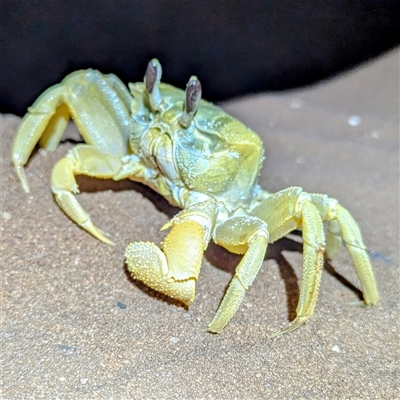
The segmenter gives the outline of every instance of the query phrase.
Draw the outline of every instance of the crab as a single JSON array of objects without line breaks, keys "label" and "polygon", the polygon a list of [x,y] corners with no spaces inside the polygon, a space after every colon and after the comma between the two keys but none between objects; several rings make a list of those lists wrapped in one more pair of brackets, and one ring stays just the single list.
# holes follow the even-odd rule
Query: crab
[{"label": "crab", "polygon": [[[47,89],[32,105],[23,119],[13,143],[11,155],[17,175],[26,193],[30,189],[23,169],[38,141],[48,151],[56,150],[71,116],[85,143],[78,144],[56,163],[52,172],[51,186],[56,202],[69,218],[96,238],[108,244],[113,243],[92,221],[75,196],[79,192],[75,176],[82,175],[118,181],[127,178],[147,185],[164,197],[168,202],[183,209],[160,229],[169,231],[160,248],[151,242],[136,242],[128,244],[125,254],[127,267],[133,277],[148,286],[189,306],[194,301],[195,291],[204,253],[211,240],[231,252],[243,255],[214,317],[208,326],[209,332],[220,333],[235,314],[262,265],[268,245],[295,230],[301,230],[303,238],[303,272],[295,320],[271,336],[278,336],[292,331],[307,321],[314,314],[325,256],[331,260],[338,254],[343,241],[349,253],[361,284],[365,305],[374,305],[378,300],[378,293],[371,265],[359,228],[349,212],[334,199],[322,194],[308,193],[299,187],[291,187],[273,194],[263,190],[257,182],[264,157],[262,142],[256,133],[218,107],[201,99],[201,84],[195,75],[190,78],[184,91],[161,82],[162,69],[158,60],[154,59],[149,62],[143,82],[129,84],[129,89],[113,74],[105,75],[91,69],[72,72],[62,82]],[[323,224],[326,220],[328,224],[326,239]]]}]

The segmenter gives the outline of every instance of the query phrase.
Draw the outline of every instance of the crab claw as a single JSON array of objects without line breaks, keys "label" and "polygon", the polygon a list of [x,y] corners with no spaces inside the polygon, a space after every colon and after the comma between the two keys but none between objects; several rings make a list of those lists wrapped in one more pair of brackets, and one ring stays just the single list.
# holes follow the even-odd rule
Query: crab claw
[{"label": "crab claw", "polygon": [[128,270],[134,278],[139,280],[156,290],[182,302],[188,306],[193,302],[195,295],[195,287],[200,271],[204,248],[204,228],[198,223],[190,220],[186,220],[175,225],[165,239],[162,245],[162,251],[154,244],[150,242],[137,242],[129,244],[125,253]]},{"label": "crab claw", "polygon": [[144,78],[145,90],[148,95],[151,109],[156,112],[160,107],[161,102],[162,104],[162,98],[159,87],[161,79],[162,73],[162,68],[160,62],[156,59],[152,59],[148,64]]},{"label": "crab claw", "polygon": [[202,89],[200,81],[198,80],[196,76],[192,76],[187,84],[185,94],[185,100],[183,112],[179,122],[183,127],[187,128],[191,123],[198,108],[201,98],[202,93]]},{"label": "crab claw", "polygon": [[167,275],[168,267],[167,260],[164,254],[154,243],[148,242],[136,242],[128,245],[125,254],[128,268],[133,278],[139,280],[157,291],[165,294],[187,305],[193,302],[195,290],[195,279],[190,279],[183,281],[178,281],[168,280],[163,276],[163,272]]}]

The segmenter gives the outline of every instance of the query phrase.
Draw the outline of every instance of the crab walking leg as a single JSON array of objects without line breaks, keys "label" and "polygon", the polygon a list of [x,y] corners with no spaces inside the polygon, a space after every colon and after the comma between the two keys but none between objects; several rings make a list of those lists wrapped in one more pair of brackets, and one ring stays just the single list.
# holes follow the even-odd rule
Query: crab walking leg
[{"label": "crab walking leg", "polygon": [[304,244],[303,247],[303,270],[299,301],[296,310],[297,315],[292,324],[282,330],[275,333],[273,337],[278,336],[292,331],[304,323],[313,314],[318,294],[323,265],[323,256],[325,245],[325,238],[321,216],[318,208],[312,203],[312,196],[306,193],[299,187],[292,187],[270,195],[268,193],[263,201],[253,210],[252,214],[261,218],[267,223],[270,235],[270,242],[274,242],[295,229],[302,228]]},{"label": "crab walking leg", "polygon": [[249,248],[243,257],[236,270],[235,274],[230,283],[227,291],[213,319],[208,326],[208,331],[215,333],[221,333],[224,328],[234,315],[243,301],[247,290],[249,289],[259,271],[263,262],[268,243],[267,237],[264,233],[259,236],[256,236],[249,244]]},{"label": "crab walking leg", "polygon": [[[114,114],[118,115],[119,125],[121,128],[128,115],[128,111],[130,106],[131,98],[126,88],[120,80],[114,74],[106,75],[102,75],[97,72],[89,70],[79,74],[92,75],[92,80],[96,83],[91,83],[98,92],[98,96],[101,100],[102,105],[105,107],[110,115]],[[39,141],[40,147],[44,148],[48,151],[55,151],[66,128],[70,117],[70,113],[67,104],[61,104],[58,108],[48,124]],[[91,133],[84,134],[88,139]],[[84,133],[87,129],[83,126]],[[76,110],[73,114],[77,115]],[[71,102],[71,108],[74,108]],[[68,98],[68,96],[63,97]]]},{"label": "crab walking leg", "polygon": [[117,77],[110,75],[102,75],[97,71],[87,70],[74,72],[66,77],[62,82],[47,89],[34,103],[28,110],[22,121],[12,146],[11,157],[24,190],[29,193],[29,186],[25,175],[24,168],[36,144],[40,139],[40,145],[50,151],[56,148],[66,127],[70,116],[73,118],[85,142],[113,153],[122,155],[126,149],[129,134],[130,96],[128,91]]},{"label": "crab walking leg", "polygon": [[369,257],[366,250],[359,227],[349,212],[335,200],[324,195],[312,194],[312,202],[318,207],[324,219],[329,220],[327,239],[326,254],[329,259],[333,259],[339,253],[343,239],[352,260],[362,288],[365,304],[369,305],[373,305],[377,303],[379,299],[377,287]]},{"label": "crab walking leg", "polygon": [[297,205],[297,212],[300,213],[301,224],[303,233],[303,268],[300,292],[299,300],[296,310],[296,317],[290,325],[275,333],[270,337],[277,337],[290,332],[296,329],[303,324],[313,315],[318,295],[324,260],[325,240],[323,225],[320,215],[316,207],[307,199],[308,195],[303,192],[299,197]]},{"label": "crab walking leg", "polygon": [[[88,213],[83,208],[79,203],[74,194],[80,193],[75,179],[75,175],[83,175],[107,179],[122,179],[126,177],[134,175],[139,176],[146,169],[138,163],[131,162],[127,164],[123,162],[119,156],[105,152],[104,150],[88,145],[79,145],[68,152],[67,156],[58,161],[53,169],[51,181],[51,185],[55,199],[60,207],[71,220],[100,240],[109,244],[114,244],[104,234],[102,231],[93,224]],[[121,171],[124,171],[125,175],[121,175]]]},{"label": "crab walking leg", "polygon": [[216,233],[215,242],[233,252],[244,255],[236,270],[225,295],[213,319],[208,326],[209,331],[215,333],[221,333],[223,329],[235,314],[243,300],[246,292],[252,284],[262,265],[268,244],[268,232],[266,224],[258,218],[250,217],[235,217],[225,223],[217,228]]},{"label": "crab walking leg", "polygon": [[211,213],[207,215],[202,212],[215,205],[205,202],[198,205],[197,211],[195,206],[181,212],[163,228],[172,226],[172,229],[163,241],[161,251],[155,244],[148,242],[137,242],[129,244],[125,253],[128,269],[134,278],[140,280],[148,286],[189,306],[193,301],[195,296],[195,285],[199,275],[204,252],[210,240],[210,231],[215,221],[215,210],[211,210]]},{"label": "crab walking leg", "polygon": [[56,111],[50,120],[41,137],[39,141],[39,145],[43,148],[48,151],[55,151],[59,144],[61,140],[63,134],[65,130],[70,119],[70,114],[68,108],[65,104],[61,104],[56,110]]},{"label": "crab walking leg", "polygon": [[363,293],[364,301],[367,305],[373,305],[377,303],[379,299],[376,283],[370,261],[358,226],[348,211],[338,204],[335,209],[336,218],[339,225],[341,234],[354,264],[355,269],[360,281]]},{"label": "crab walking leg", "polygon": [[27,162],[36,144],[39,140],[57,109],[64,90],[61,86],[51,88],[44,92],[28,110],[22,121],[17,134],[12,145],[11,158],[14,164],[16,172],[25,192],[29,193],[30,189],[25,174],[23,167]]}]

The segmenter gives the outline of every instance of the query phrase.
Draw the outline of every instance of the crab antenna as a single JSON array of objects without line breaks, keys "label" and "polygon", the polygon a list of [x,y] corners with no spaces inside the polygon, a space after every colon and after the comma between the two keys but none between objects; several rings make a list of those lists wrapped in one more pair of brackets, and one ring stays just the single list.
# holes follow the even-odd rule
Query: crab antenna
[{"label": "crab antenna", "polygon": [[198,80],[196,76],[192,76],[187,84],[185,94],[185,99],[183,111],[182,115],[179,121],[182,126],[186,128],[189,127],[192,121],[197,110],[201,99],[202,89],[200,81]]},{"label": "crab antenna", "polygon": [[152,59],[148,64],[146,72],[144,78],[145,90],[148,95],[149,100],[151,109],[155,111],[159,109],[160,105],[162,102],[162,97],[159,88],[162,72],[162,68],[160,62],[156,59]]}]

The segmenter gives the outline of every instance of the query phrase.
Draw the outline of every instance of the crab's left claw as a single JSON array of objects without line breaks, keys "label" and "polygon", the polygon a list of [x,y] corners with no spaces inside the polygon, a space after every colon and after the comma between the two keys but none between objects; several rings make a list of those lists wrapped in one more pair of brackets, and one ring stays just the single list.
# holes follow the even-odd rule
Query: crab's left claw
[{"label": "crab's left claw", "polygon": [[163,241],[161,250],[154,244],[150,242],[137,242],[129,244],[125,253],[128,270],[134,278],[139,280],[155,290],[180,301],[188,306],[193,302],[195,295],[195,285],[199,275],[203,255],[210,239],[210,231],[215,219],[215,205],[207,201],[185,210],[180,213],[163,227],[163,230],[172,226],[172,229]]}]

